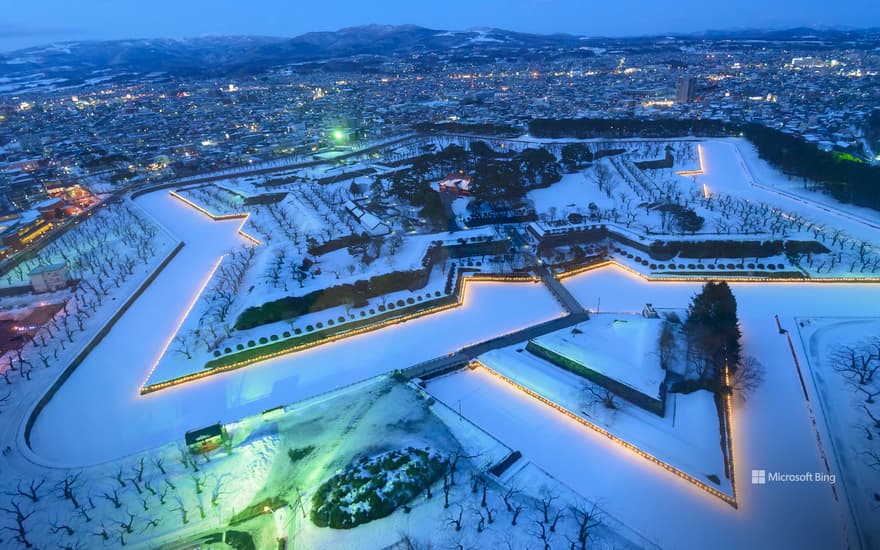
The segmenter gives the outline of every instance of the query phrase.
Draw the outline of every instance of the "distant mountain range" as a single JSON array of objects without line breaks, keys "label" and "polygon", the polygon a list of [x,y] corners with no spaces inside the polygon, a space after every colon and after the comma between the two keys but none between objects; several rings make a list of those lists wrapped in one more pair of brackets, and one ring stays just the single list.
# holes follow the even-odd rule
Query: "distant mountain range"
[{"label": "distant mountain range", "polygon": [[812,29],[712,31],[697,34],[630,38],[593,38],[561,34],[545,35],[521,33],[491,28],[460,31],[435,30],[411,25],[397,26],[370,25],[329,32],[312,32],[292,38],[248,37],[212,37],[188,39],[152,39],[93,42],[66,42],[0,54],[0,94],[61,87],[68,87],[140,76],[215,76],[256,74],[275,67],[298,65],[305,70],[317,63],[375,61],[429,54],[459,57],[545,56],[554,52],[577,52],[581,55],[592,55],[594,48],[620,47],[661,41],[692,42],[707,41],[767,41],[828,42],[847,41],[865,48],[880,47],[880,29],[847,30],[843,29]]}]

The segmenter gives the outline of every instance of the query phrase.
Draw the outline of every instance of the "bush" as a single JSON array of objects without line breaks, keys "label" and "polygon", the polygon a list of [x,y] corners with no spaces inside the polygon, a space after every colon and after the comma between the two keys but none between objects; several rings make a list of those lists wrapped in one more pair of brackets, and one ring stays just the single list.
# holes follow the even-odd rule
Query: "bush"
[{"label": "bush", "polygon": [[310,332],[314,330],[314,329],[313,325],[310,324],[306,326],[306,331]]},{"label": "bush", "polygon": [[324,326],[322,322],[317,322],[315,326],[316,326],[317,329],[321,329]]},{"label": "bush", "polygon": [[288,455],[292,463],[297,462],[310,454],[314,451],[315,447],[311,445],[305,447],[293,449],[288,449]]},{"label": "bush", "polygon": [[223,351],[224,353],[228,354],[232,352],[232,349],[229,347],[225,347]]},{"label": "bush", "polygon": [[260,337],[259,339],[259,343],[262,344],[264,344],[268,343],[268,338],[264,337]]},{"label": "bush", "polygon": [[247,346],[251,348],[255,346],[256,344],[257,343],[253,340],[249,340],[247,343]]},{"label": "bush", "polygon": [[404,300],[400,299],[401,300],[397,300],[396,305],[399,307],[403,307],[405,304]]},{"label": "bush", "polygon": [[341,323],[345,321],[345,317],[343,316],[339,316],[337,319],[337,321]]},{"label": "bush", "polygon": [[291,337],[291,333],[289,331],[285,331],[282,333],[282,337],[285,338],[289,338]]},{"label": "bush", "polygon": [[235,550],[255,550],[256,548],[252,535],[250,533],[230,530],[225,533],[225,540],[226,544]]},{"label": "bush", "polygon": [[213,352],[213,356],[216,357],[220,357],[221,353],[220,350],[214,350]]},{"label": "bush", "polygon": [[275,334],[273,334],[269,337],[270,341],[277,341],[279,338],[279,336]]},{"label": "bush", "polygon": [[367,299],[402,290],[414,290],[426,286],[428,274],[426,270],[416,270],[412,271],[396,271],[375,276],[367,280],[360,280],[352,284],[348,283],[314,291],[302,296],[289,296],[253,307],[248,308],[236,319],[235,328],[241,330],[296,317],[348,303],[356,307],[363,307],[367,305]]},{"label": "bush", "polygon": [[244,349],[244,345],[240,343],[236,345],[236,349],[239,351],[243,350]]},{"label": "bush", "polygon": [[335,323],[336,322],[332,319],[328,319],[327,323],[329,327],[330,326],[333,326]]},{"label": "bush", "polygon": [[312,499],[310,518],[316,526],[340,529],[349,529],[389,515],[399,507],[404,506],[442,475],[444,464],[442,457],[436,452],[409,447],[403,450],[395,450],[356,461],[318,487]]}]

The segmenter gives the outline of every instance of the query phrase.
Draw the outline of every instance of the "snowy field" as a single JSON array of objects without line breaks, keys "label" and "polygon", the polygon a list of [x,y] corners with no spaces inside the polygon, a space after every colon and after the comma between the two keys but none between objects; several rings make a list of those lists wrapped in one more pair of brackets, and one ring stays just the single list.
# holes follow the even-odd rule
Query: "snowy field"
[{"label": "snowy field", "polygon": [[[844,412],[841,381],[827,374],[822,358],[829,346],[850,336],[852,325],[816,324],[793,344],[806,378],[802,389],[787,338],[777,329],[777,318],[794,336],[797,323],[806,319],[877,317],[880,284],[731,283],[739,305],[744,351],[766,365],[766,380],[748,401],[734,403],[733,441],[738,511],[480,369],[456,373],[430,382],[429,389],[451,408],[436,403],[433,413],[449,425],[470,426],[454,436],[495,457],[508,448],[522,451],[526,467],[510,475],[565,484],[574,494],[600,504],[613,518],[663,547],[857,547],[859,543],[851,512],[857,513],[869,548],[877,538],[869,513],[877,514],[868,480],[876,479],[876,470],[852,466],[853,412]],[[86,468],[92,478],[112,482],[117,460],[131,470],[140,451],[170,458],[186,431],[220,421],[240,426],[260,423],[260,411],[318,396],[318,402],[336,395],[375,396],[346,408],[368,407],[385,392],[351,385],[564,314],[545,286],[527,283],[472,283],[461,307],[141,397],[139,390],[187,317],[223,253],[252,244],[238,233],[240,227],[265,237],[280,229],[300,236],[301,247],[318,218],[302,219],[303,228],[267,206],[251,218],[216,222],[162,191],[137,198],[136,203],[171,232],[160,244],[163,248],[180,238],[186,245],[65,383],[36,419],[31,436],[33,452],[13,456],[14,466],[37,477],[48,466]],[[678,178],[691,195],[701,189],[737,197],[740,211],[759,201],[781,211],[773,216],[816,222],[799,233],[825,232],[826,245],[849,257],[835,269],[843,274],[863,240],[873,251],[880,238],[877,214],[846,207],[832,212],[827,196],[811,202],[759,159],[741,140],[702,141],[702,175],[652,174],[654,184],[666,185]],[[606,311],[637,312],[649,301],[658,309],[681,309],[701,286],[697,283],[651,283],[613,266],[566,279],[565,285],[581,303]],[[407,514],[332,538],[334,545],[370,541],[369,546],[394,544],[417,521],[431,527],[412,534],[447,545],[498,547],[506,543],[503,529],[486,538],[475,527],[480,506],[467,505],[468,529],[451,532],[449,512],[435,500]],[[271,465],[282,441],[270,428],[256,428],[253,435],[237,440],[248,451],[210,472],[219,478],[246,469],[260,484],[277,484],[287,471]],[[584,174],[571,174],[557,186],[529,193],[546,218],[561,216],[569,205],[591,199]],[[694,423],[682,419],[687,434],[706,433],[716,420],[710,401],[694,395],[670,404]],[[658,419],[634,420],[636,411],[624,410],[604,425],[618,428],[647,448],[658,443],[643,427],[656,420],[656,433],[677,437]],[[843,480],[834,492],[828,482],[750,484],[752,469],[791,474],[831,472]],[[684,440],[675,442],[700,448],[691,456],[670,455],[696,476],[718,474],[708,462],[718,447]],[[641,193],[652,186],[626,163],[602,159],[610,174],[620,174],[619,188]],[[563,377],[537,375],[528,383],[549,387],[559,401],[577,401]],[[248,285],[258,293],[281,292],[264,278],[271,266],[264,260]],[[328,532],[309,525],[301,534],[300,546],[324,547]],[[419,236],[401,247],[401,260],[416,261],[429,239]],[[339,453],[312,473],[342,467],[354,451],[354,442],[349,453]],[[183,525],[172,515],[161,516],[168,541],[177,536]],[[359,437],[377,439],[375,427],[389,427],[393,415],[384,413]],[[311,208],[325,216],[341,195],[328,195]],[[122,527],[127,518],[104,502],[101,512]],[[239,506],[257,495],[251,486],[225,505]],[[349,434],[343,417],[333,431],[337,447]],[[126,509],[137,510],[141,491],[127,490]],[[137,276],[107,294],[123,300]],[[203,496],[188,494],[185,508],[194,516]],[[53,528],[43,512],[33,528],[44,535]],[[845,232],[846,244],[831,244],[833,228]],[[656,211],[650,213],[646,228],[665,224]],[[857,329],[860,334],[877,333],[876,320]],[[1,430],[7,437],[18,429],[18,410],[14,421]],[[295,245],[287,249],[287,264],[303,252]],[[687,158],[672,170],[694,169],[694,158]],[[821,407],[805,402],[804,393],[822,398]],[[279,254],[284,246],[276,240],[263,248]],[[540,544],[533,533],[524,529],[521,539]],[[498,441],[483,436],[467,420],[491,433]],[[44,382],[53,372],[47,369],[33,375]],[[21,396],[37,401],[36,385]],[[725,217],[708,207],[713,224]],[[394,440],[419,444],[419,436]],[[406,432],[406,413],[396,418]],[[189,480],[185,465],[176,475]],[[822,450],[831,454],[827,471]],[[340,256],[337,271],[348,269]],[[391,406],[406,408],[407,398]],[[152,515],[137,513],[143,523]],[[329,186],[343,190],[345,181]],[[558,535],[552,546],[565,544]]]},{"label": "snowy field", "polygon": [[[811,372],[819,402],[827,423],[824,427],[830,435],[845,490],[858,517],[858,522],[864,535],[863,548],[875,548],[880,542],[880,524],[877,520],[877,496],[880,492],[880,465],[868,453],[878,451],[876,422],[871,419],[868,413],[879,416],[877,405],[866,402],[867,395],[854,390],[842,372],[835,371],[835,366],[843,366],[837,353],[840,348],[858,350],[864,344],[868,345],[866,352],[874,357],[866,372],[880,364],[876,354],[876,348],[870,347],[872,339],[880,339],[880,318],[800,318],[797,325],[798,333],[806,351],[807,364]],[[868,389],[879,391],[876,379],[874,384],[867,384]],[[859,355],[856,365],[862,365]]]},{"label": "snowy field", "polygon": [[[430,389],[453,407],[460,405],[464,415],[588,498],[600,501],[623,521],[664,547],[807,547],[837,548],[856,544],[846,501],[836,501],[828,483],[781,483],[751,486],[751,469],[790,473],[825,471],[787,340],[777,329],[774,315],[778,313],[783,326],[793,330],[795,315],[872,315],[880,301],[880,285],[828,284],[763,285],[742,283],[731,285],[738,302],[743,335],[744,353],[754,355],[768,367],[764,383],[746,403],[735,402],[733,425],[738,511],[589,430],[492,376],[479,370],[458,375],[470,377],[471,384],[445,383],[454,376],[438,380]],[[686,304],[701,285],[685,283],[650,283],[616,268],[608,268],[571,278],[564,283],[582,303],[593,304],[601,297],[602,310],[637,311],[648,301],[660,309]]]},{"label": "snowy field", "polygon": [[[461,347],[562,315],[561,307],[541,284],[472,283],[462,307],[252,366],[248,368],[141,397],[138,390],[217,259],[226,250],[244,240],[235,233],[241,221],[215,222],[160,191],[137,199],[140,204],[188,244],[116,325],[109,335],[68,380],[38,418],[31,437],[34,451],[48,462],[69,465],[85,465],[116,458],[182,437],[185,431],[221,420],[231,421],[380,374],[449,353]],[[61,428],[73,410],[77,411],[79,429],[75,431]],[[100,398],[94,398],[95,388],[101,388]]]},{"label": "snowy field", "polygon": [[624,384],[649,397],[660,399],[660,387],[666,375],[660,364],[657,348],[663,321],[631,315],[597,314],[590,321],[576,326],[577,332],[570,329],[552,332],[534,339],[535,343],[592,370]]},{"label": "snowy field", "polygon": [[[725,477],[721,448],[719,444],[719,421],[712,394],[706,391],[699,391],[688,394],[669,393],[667,399],[666,416],[662,418],[631,404],[618,400],[618,410],[609,411],[600,404],[591,405],[586,398],[584,386],[591,384],[582,378],[523,350],[520,345],[491,351],[478,357],[479,361],[490,369],[533,391],[666,463],[729,495],[732,493],[730,483]],[[465,386],[472,386],[474,378],[468,371],[447,376]],[[429,384],[429,390],[435,385],[454,384],[452,379],[441,384],[438,380]],[[714,476],[721,482],[716,484],[709,476]],[[658,469],[658,475],[667,475]]]}]

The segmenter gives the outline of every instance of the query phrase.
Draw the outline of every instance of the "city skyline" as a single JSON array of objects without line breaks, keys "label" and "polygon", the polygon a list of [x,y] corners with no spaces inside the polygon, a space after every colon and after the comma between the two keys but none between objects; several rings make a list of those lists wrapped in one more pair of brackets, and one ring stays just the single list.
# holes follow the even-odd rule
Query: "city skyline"
[{"label": "city skyline", "polygon": [[53,1],[23,2],[16,0],[0,25],[0,51],[11,51],[55,42],[149,38],[189,38],[214,35],[249,35],[291,37],[314,31],[331,31],[347,27],[375,24],[411,24],[437,29],[460,30],[482,27],[490,27],[540,34],[560,33],[607,37],[652,35],[752,28],[829,27],[870,27],[880,25],[880,16],[869,1],[859,0],[849,1],[829,12],[826,3],[816,0],[795,3],[785,2],[769,5],[753,0],[727,5],[716,5],[708,9],[700,3],[688,0],[648,6],[630,2],[599,6],[568,0],[517,0],[503,3],[493,0],[476,6],[457,0],[439,4],[420,5],[396,0],[383,2],[380,8],[346,0],[330,11],[306,10],[275,0],[264,0],[243,6],[227,0],[207,6],[203,1],[181,5],[165,0],[136,5],[98,0],[87,0],[73,4]]}]

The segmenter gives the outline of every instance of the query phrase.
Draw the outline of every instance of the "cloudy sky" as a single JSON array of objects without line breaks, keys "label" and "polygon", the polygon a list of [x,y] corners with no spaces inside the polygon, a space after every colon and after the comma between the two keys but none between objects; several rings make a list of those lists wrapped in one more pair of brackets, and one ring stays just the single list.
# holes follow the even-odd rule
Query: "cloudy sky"
[{"label": "cloudy sky", "polygon": [[428,27],[459,30],[475,27],[494,27],[538,33],[562,32],[592,36],[621,36],[738,28],[776,28],[794,26],[880,26],[880,11],[875,0],[839,0],[829,9],[829,0],[662,0],[451,0],[155,0],[3,0],[0,21],[0,51],[67,40],[172,37],[176,38],[223,34],[294,36],[306,32],[375,23],[388,24],[410,23]]}]

